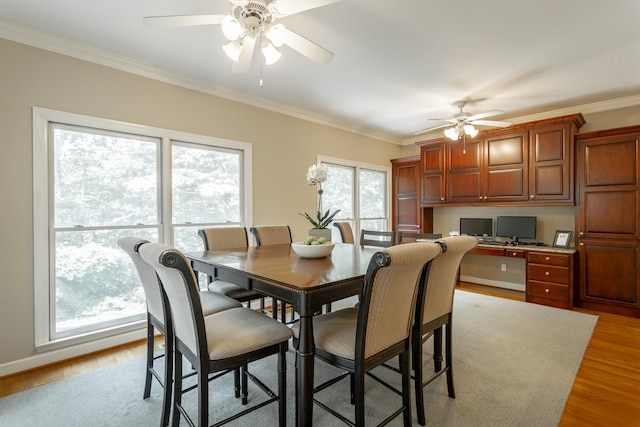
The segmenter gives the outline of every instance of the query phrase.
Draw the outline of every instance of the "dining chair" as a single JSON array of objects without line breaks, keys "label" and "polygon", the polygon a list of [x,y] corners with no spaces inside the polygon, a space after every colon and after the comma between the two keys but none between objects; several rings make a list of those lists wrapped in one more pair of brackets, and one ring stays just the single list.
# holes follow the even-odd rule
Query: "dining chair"
[{"label": "dining chair", "polygon": [[[431,262],[429,274],[425,278],[425,282],[419,288],[412,333],[412,365],[414,370],[415,384],[416,407],[419,424],[424,426],[426,422],[423,390],[425,386],[444,373],[446,374],[448,394],[451,398],[455,398],[452,361],[452,327],[453,301],[460,263],[464,255],[478,244],[477,239],[473,236],[454,236],[440,239],[435,242],[443,246],[442,253]],[[434,374],[425,380],[422,356],[422,350],[424,343],[433,335],[434,355]],[[442,369],[442,330],[445,326],[445,367]]]},{"label": "dining chair", "polygon": [[397,231],[398,239],[398,243],[401,244],[406,243],[415,242],[419,239],[435,240],[443,237],[441,233],[416,233],[408,231]]},{"label": "dining chair", "polygon": [[[149,241],[135,237],[124,237],[118,240],[118,244],[129,256],[132,260],[137,272],[144,291],[147,309],[147,334],[145,383],[143,395],[144,400],[150,396],[153,376],[163,388],[163,402],[161,418],[161,426],[166,426],[169,420],[172,388],[171,384],[173,373],[173,366],[171,357],[172,343],[172,324],[166,300],[163,295],[155,270],[142,259],[139,253],[140,246],[150,243]],[[200,293],[204,316],[228,309],[242,307],[238,301],[212,292],[204,292]],[[154,357],[155,338],[156,330],[165,337],[165,351]],[[163,376],[154,368],[154,361],[162,357],[165,359]],[[236,394],[240,394],[239,381],[236,381]]]},{"label": "dining chair", "polygon": [[[204,317],[200,294],[194,273],[189,262],[179,250],[163,244],[149,243],[139,247],[140,256],[155,270],[168,301],[173,328],[173,360],[175,371],[173,384],[172,427],[178,427],[182,416],[191,427],[196,425],[182,402],[183,394],[197,388],[197,426],[209,426],[209,381],[232,371],[240,369],[242,380],[242,404],[246,405],[248,401],[248,378],[253,381],[269,396],[266,400],[218,421],[215,425],[222,425],[274,402],[278,402],[279,423],[281,427],[286,426],[286,353],[292,333],[289,327],[256,311],[243,307],[229,309]],[[248,363],[277,354],[278,389],[277,394],[249,372]],[[195,370],[196,385],[183,390],[183,357]]]},{"label": "dining chair", "polygon": [[[257,246],[281,244],[288,244],[292,243],[292,238],[290,228],[288,225],[264,225],[260,226],[254,226],[250,228],[251,233],[254,235]],[[287,323],[287,311],[291,309],[291,306],[285,303],[280,304],[278,301],[272,298],[272,303],[273,317],[278,318],[279,305],[281,308],[281,318],[284,323]],[[295,316],[292,310],[292,322]]]},{"label": "dining chair", "polygon": [[334,222],[334,226],[337,227],[340,233],[341,237],[343,243],[348,243],[353,244],[355,243],[354,236],[352,229],[351,224],[347,222]]},{"label": "dining chair", "polygon": [[[198,234],[201,238],[203,242],[205,250],[227,250],[235,248],[248,248],[248,240],[246,228],[242,227],[212,227],[198,230]],[[265,296],[256,291],[251,290],[234,283],[214,277],[208,276],[209,282],[208,289],[213,292],[217,292],[244,303],[250,308],[252,300],[260,300],[260,310],[264,312],[265,308]]]},{"label": "dining chair", "polygon": [[360,245],[370,246],[389,247],[395,244],[396,238],[395,231],[384,231],[368,230],[362,229],[360,236]]},{"label": "dining chair", "polygon": [[[369,263],[358,307],[349,307],[314,317],[313,326],[317,358],[346,371],[338,376],[315,387],[314,392],[320,391],[347,377],[351,378],[352,402],[355,406],[355,426],[365,426],[365,374],[374,368],[399,355],[402,374],[402,406],[386,418],[383,424],[403,413],[404,426],[411,426],[410,369],[409,359],[410,349],[410,331],[414,316],[418,286],[424,280],[423,275],[427,274],[429,263],[441,253],[441,246],[435,243],[413,243],[385,248],[374,254]],[[335,411],[330,406],[314,398],[314,402],[347,424],[354,425],[346,416]],[[292,329],[297,339],[299,328],[295,324]],[[376,377],[371,377],[387,386],[392,387]]]}]

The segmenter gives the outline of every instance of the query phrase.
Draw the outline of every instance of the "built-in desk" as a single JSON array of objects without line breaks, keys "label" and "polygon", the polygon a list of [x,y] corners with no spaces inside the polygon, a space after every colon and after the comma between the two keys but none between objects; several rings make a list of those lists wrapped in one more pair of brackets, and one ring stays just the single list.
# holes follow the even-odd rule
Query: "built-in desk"
[{"label": "built-in desk", "polygon": [[573,308],[574,261],[576,250],[572,248],[555,248],[546,246],[524,245],[513,246],[488,244],[480,243],[477,247],[468,252],[470,254],[509,257],[526,259],[526,278],[525,285],[527,301],[562,308]]}]

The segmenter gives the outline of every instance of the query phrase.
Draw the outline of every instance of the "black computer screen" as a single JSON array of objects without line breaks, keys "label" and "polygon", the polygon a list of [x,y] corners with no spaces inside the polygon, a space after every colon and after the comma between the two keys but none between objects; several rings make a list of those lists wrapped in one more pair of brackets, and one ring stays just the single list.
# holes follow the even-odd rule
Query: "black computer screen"
[{"label": "black computer screen", "polygon": [[501,237],[507,237],[519,239],[536,239],[536,229],[537,217],[533,216],[498,216],[496,222],[496,236]]},{"label": "black computer screen", "polygon": [[460,218],[460,234],[464,235],[483,236],[493,236],[493,218]]}]

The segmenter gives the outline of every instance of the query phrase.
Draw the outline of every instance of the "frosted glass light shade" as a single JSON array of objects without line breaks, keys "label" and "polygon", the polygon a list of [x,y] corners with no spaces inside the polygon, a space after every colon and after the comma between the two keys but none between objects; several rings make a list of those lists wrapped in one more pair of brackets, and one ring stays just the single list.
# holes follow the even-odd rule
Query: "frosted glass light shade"
[{"label": "frosted glass light shade", "polygon": [[266,65],[271,65],[275,63],[280,59],[281,55],[281,53],[276,49],[272,43],[268,43],[262,48],[262,52],[265,58],[265,61]]},{"label": "frosted glass light shade", "polygon": [[239,41],[232,41],[227,44],[223,46],[222,47],[223,50],[228,57],[235,62],[238,62],[240,54],[242,50],[242,48],[238,42]]},{"label": "frosted glass light shade", "polygon": [[232,15],[227,15],[222,18],[221,27],[224,37],[230,41],[235,41],[240,37],[243,32],[242,26]]},{"label": "frosted glass light shade", "polygon": [[477,135],[479,131],[472,125],[465,125],[464,128],[464,132],[472,138],[476,136]]},{"label": "frosted glass light shade", "polygon": [[460,135],[458,131],[457,127],[451,127],[453,128],[449,128],[444,131],[445,136],[446,136],[450,139],[456,141],[459,139]]}]

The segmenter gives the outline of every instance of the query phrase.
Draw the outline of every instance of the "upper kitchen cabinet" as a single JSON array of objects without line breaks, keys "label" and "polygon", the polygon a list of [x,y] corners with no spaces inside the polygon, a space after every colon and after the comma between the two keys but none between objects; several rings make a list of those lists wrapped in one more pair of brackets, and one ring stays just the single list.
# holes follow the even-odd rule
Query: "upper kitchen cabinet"
[{"label": "upper kitchen cabinet", "polygon": [[585,120],[581,114],[514,125],[504,129],[497,129],[481,132],[473,139],[453,141],[443,138],[418,143],[421,147],[422,172],[421,189],[421,202],[423,206],[435,206],[445,204],[453,206],[512,205],[526,205],[530,203],[553,205],[574,205],[574,135]]}]

